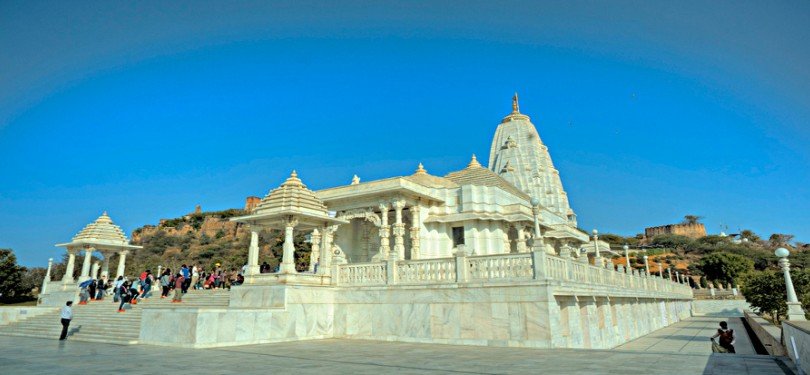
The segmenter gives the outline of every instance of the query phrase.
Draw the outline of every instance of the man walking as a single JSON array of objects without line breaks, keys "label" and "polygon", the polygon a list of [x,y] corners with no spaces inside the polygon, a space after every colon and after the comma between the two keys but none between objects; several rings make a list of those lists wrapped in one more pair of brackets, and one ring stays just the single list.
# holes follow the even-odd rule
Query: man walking
[{"label": "man walking", "polygon": [[63,327],[59,340],[66,340],[69,325],[72,319],[73,314],[72,311],[72,301],[67,301],[65,306],[61,309],[61,323]]}]

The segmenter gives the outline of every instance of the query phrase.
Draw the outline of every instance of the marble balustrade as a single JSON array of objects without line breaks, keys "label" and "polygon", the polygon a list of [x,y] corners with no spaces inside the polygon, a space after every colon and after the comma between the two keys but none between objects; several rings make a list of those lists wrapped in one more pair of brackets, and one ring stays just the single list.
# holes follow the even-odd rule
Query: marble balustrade
[{"label": "marble balustrade", "polygon": [[[472,282],[496,282],[541,279],[561,281],[572,283],[613,287],[648,292],[656,292],[686,296],[691,299],[692,293],[690,286],[657,277],[647,276],[644,272],[634,275],[616,270],[610,265],[606,268],[578,262],[568,258],[545,254],[534,258],[531,253],[511,253],[506,254],[479,256],[459,256],[460,262],[455,258],[444,258],[365,263],[339,265],[335,284],[341,286],[367,286],[401,284],[437,284],[454,283],[460,280]],[[393,272],[389,272],[388,267],[394,267]],[[538,258],[542,264],[535,264]]]}]

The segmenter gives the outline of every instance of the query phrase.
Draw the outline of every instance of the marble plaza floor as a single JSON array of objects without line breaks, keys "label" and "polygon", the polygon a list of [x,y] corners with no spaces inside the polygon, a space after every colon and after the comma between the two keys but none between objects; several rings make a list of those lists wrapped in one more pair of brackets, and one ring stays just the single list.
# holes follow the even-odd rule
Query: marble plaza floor
[{"label": "marble plaza floor", "polygon": [[[6,336],[0,336],[0,374],[24,374],[57,373],[61,375],[100,373],[188,373],[189,369],[212,374],[294,373],[301,374],[527,374],[792,374],[790,367],[769,356],[754,355],[747,336],[738,338],[739,350],[750,354],[712,354],[708,340],[718,319],[695,317],[658,331],[612,350],[549,350],[398,343],[336,339],[196,350],[164,348],[144,345],[124,346]],[[729,319],[733,327],[744,333],[739,320]]]}]

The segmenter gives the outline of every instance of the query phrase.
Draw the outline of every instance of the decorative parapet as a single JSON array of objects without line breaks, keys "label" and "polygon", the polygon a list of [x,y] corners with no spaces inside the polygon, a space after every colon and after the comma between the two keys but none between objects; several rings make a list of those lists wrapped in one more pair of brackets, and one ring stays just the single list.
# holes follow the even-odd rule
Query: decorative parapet
[{"label": "decorative parapet", "polygon": [[570,258],[565,258],[540,252],[478,256],[467,256],[462,253],[453,258],[393,261],[338,265],[334,283],[339,286],[424,285],[449,284],[470,282],[481,283],[492,283],[540,281],[555,282],[558,286],[569,287],[573,289],[584,287],[605,287],[613,289],[620,289],[628,293],[638,293],[662,295],[691,299],[693,298],[691,287],[659,277],[650,277],[643,273],[635,275],[607,268],[577,262]]}]

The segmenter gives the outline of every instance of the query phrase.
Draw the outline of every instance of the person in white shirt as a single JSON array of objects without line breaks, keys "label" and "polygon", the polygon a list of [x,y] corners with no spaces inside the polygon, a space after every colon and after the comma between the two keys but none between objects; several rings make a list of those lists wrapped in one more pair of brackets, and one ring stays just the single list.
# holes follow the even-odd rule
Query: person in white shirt
[{"label": "person in white shirt", "polygon": [[61,321],[63,328],[59,340],[66,340],[67,336],[68,328],[73,316],[72,307],[72,301],[67,301],[65,306],[62,308],[60,313],[61,317]]}]

